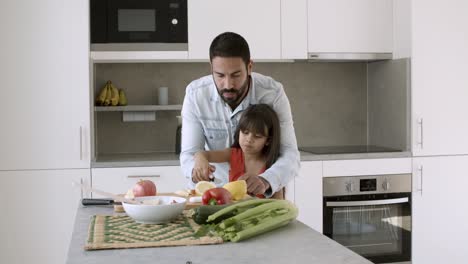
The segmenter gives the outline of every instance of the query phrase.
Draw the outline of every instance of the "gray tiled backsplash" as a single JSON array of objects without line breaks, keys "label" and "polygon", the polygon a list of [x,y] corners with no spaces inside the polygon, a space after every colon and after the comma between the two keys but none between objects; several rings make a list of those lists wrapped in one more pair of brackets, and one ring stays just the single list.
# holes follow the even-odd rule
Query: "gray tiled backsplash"
[{"label": "gray tiled backsplash", "polygon": [[[254,63],[253,70],[260,73],[271,76],[282,83],[289,98],[293,114],[295,130],[299,146],[365,144],[368,137],[367,112],[367,74],[368,65],[362,62],[330,63],[319,63],[296,62],[292,63]],[[210,65],[206,63],[134,63],[132,64],[97,64],[95,70],[95,81],[99,90],[107,80],[111,80],[119,88],[123,88],[126,92],[129,104],[157,104],[157,88],[161,86],[169,86],[169,104],[182,104],[186,86],[190,81],[210,73]],[[176,117],[181,112],[177,111],[157,111],[155,122],[122,122],[122,114],[118,112],[100,112],[96,114],[97,138],[98,153],[134,153],[168,151],[174,151],[177,122]]]}]

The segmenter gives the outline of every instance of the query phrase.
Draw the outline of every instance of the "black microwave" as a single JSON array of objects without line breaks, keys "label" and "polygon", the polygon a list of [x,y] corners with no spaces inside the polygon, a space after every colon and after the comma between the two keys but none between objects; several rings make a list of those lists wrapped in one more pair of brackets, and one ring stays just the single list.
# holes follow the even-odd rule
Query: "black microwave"
[{"label": "black microwave", "polygon": [[187,50],[188,29],[187,22],[187,0],[90,0],[90,13],[91,51],[135,51],[158,50]]}]

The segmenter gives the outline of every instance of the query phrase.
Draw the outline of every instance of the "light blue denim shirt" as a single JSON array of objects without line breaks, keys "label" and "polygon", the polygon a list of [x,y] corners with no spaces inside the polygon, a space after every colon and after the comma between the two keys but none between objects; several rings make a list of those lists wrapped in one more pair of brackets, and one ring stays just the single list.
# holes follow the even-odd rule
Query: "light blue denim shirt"
[{"label": "light blue denim shirt", "polygon": [[[192,82],[187,86],[182,111],[182,139],[180,160],[183,174],[188,179],[189,187],[193,188],[194,184],[191,179],[194,162],[194,154],[201,150],[216,150],[228,148],[232,145],[234,134],[240,118],[242,111],[252,104],[264,103],[270,105],[276,112],[279,118],[281,129],[281,138],[280,157],[270,168],[260,175],[270,183],[273,193],[286,186],[289,181],[298,174],[300,160],[289,101],[284,91],[282,84],[269,77],[256,73],[252,73],[251,86],[247,95],[238,107],[233,112],[228,104],[223,101],[217,91],[212,75],[205,76]],[[221,186],[229,181],[229,163],[215,163],[216,170],[214,173],[216,186]],[[268,192],[267,196],[273,194]]]}]

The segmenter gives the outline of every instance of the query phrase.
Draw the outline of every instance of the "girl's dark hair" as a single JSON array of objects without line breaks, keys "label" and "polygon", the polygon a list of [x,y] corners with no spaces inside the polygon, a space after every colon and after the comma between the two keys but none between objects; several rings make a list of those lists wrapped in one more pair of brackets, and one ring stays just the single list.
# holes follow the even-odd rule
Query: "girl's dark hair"
[{"label": "girl's dark hair", "polygon": [[275,111],[267,104],[254,104],[256,105],[251,105],[243,112],[234,136],[234,143],[231,147],[240,148],[239,139],[240,131],[248,131],[252,133],[264,135],[268,137],[267,142],[270,143],[263,148],[263,153],[266,158],[266,168],[270,168],[280,155],[280,125],[278,117]]},{"label": "girl's dark hair", "polygon": [[221,57],[241,57],[247,66],[250,61],[250,52],[248,44],[246,40],[240,35],[236,33],[232,32],[225,32],[215,37],[210,46],[209,52],[210,58],[210,62],[212,62],[213,58],[218,56]]}]

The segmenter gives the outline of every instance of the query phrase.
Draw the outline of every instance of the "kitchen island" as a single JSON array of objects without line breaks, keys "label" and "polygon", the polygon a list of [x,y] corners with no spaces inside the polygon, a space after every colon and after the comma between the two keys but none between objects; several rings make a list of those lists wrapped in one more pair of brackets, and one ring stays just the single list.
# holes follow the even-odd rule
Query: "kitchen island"
[{"label": "kitchen island", "polygon": [[214,264],[225,263],[229,264],[248,263],[264,264],[285,263],[354,264],[372,264],[369,261],[300,222],[294,221],[284,227],[250,239],[236,243],[228,242],[222,244],[210,245],[143,248],[84,251],[84,247],[87,237],[90,217],[97,214],[110,215],[114,214],[112,207],[84,207],[80,205],[76,217],[74,229],[67,258],[67,264],[105,264],[135,263],[144,264],[148,263],[169,264]]}]

